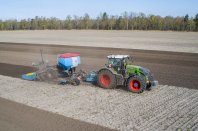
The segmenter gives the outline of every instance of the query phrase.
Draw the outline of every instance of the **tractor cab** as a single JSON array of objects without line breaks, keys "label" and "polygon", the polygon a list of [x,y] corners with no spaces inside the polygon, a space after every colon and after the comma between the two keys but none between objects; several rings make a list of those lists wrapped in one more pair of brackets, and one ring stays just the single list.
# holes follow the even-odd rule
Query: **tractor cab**
[{"label": "tractor cab", "polygon": [[126,65],[130,64],[129,63],[129,55],[111,55],[106,57],[109,59],[108,62],[108,67],[113,69],[117,74],[124,74],[126,69]]}]

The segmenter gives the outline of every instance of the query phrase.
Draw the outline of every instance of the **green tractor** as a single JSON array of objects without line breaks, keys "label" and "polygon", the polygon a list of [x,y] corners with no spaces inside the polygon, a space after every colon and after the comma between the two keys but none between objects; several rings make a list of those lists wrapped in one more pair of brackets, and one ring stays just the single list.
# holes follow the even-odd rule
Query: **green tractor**
[{"label": "green tractor", "polygon": [[149,74],[150,71],[148,69],[138,66],[133,65],[129,65],[129,60],[131,59],[133,63],[133,58],[128,56],[129,55],[109,55],[111,56],[107,56],[108,60],[108,65],[106,65],[106,67],[100,69],[97,74],[97,81],[98,85],[102,87],[102,88],[111,89],[116,87],[120,85],[122,86],[123,85],[127,86],[130,91],[136,93],[141,93],[145,90],[152,86],[156,86],[158,85],[158,81],[155,81],[153,75]]}]

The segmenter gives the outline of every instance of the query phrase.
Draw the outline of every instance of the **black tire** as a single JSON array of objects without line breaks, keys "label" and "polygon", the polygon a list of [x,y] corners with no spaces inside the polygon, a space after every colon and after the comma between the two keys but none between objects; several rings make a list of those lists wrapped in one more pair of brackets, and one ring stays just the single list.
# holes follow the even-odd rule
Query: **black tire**
[{"label": "black tire", "polygon": [[46,76],[48,80],[50,80],[54,79],[58,77],[57,71],[55,71],[52,69],[48,69],[46,73]]},{"label": "black tire", "polygon": [[147,84],[146,83],[147,83],[146,78],[144,80],[144,75],[141,73],[140,72],[141,79],[142,77],[144,84],[145,82],[145,86],[142,88],[146,89],[147,88]]},{"label": "black tire", "polygon": [[130,78],[129,79],[127,83],[127,86],[130,91],[134,93],[142,93],[144,90],[144,86],[145,88],[146,84],[144,80],[144,78],[143,80],[140,76],[136,75],[134,76],[133,76]]},{"label": "black tire", "polygon": [[112,89],[116,87],[116,79],[114,74],[108,70],[102,70],[98,73],[97,78],[97,82],[100,87],[107,89]]},{"label": "black tire", "polygon": [[77,79],[73,79],[72,85],[73,83],[74,86],[78,86],[80,83],[81,82]]}]

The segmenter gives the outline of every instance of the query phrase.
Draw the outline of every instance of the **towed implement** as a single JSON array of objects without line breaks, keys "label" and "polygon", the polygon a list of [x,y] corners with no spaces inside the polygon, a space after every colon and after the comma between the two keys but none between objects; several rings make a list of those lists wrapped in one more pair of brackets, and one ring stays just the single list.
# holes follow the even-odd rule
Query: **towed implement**
[{"label": "towed implement", "polygon": [[[36,80],[40,81],[51,80],[58,78],[58,76],[66,77],[65,78],[64,80],[60,80],[61,82],[65,82],[67,81],[73,84],[74,85],[79,85],[80,83],[81,75],[80,71],[78,74],[75,74],[76,67],[81,63],[80,57],[79,54],[73,54],[69,53],[65,54],[57,55],[57,65],[54,65],[52,66],[48,64],[48,61],[44,61],[42,55],[42,50],[40,50],[41,54],[42,62],[38,62],[40,63],[37,65],[34,63],[32,63],[32,65],[38,67],[38,70],[35,72],[22,75],[22,78],[26,80]],[[82,70],[81,72],[83,72]]]},{"label": "towed implement", "polygon": [[154,80],[154,76],[150,72],[148,69],[138,66],[128,64],[131,59],[133,63],[133,58],[128,56],[129,55],[112,55],[107,56],[108,60],[108,66],[106,63],[104,68],[102,68],[97,71],[91,71],[88,73],[81,69],[79,72],[75,73],[76,69],[77,66],[81,64],[81,62],[79,54],[71,54],[69,53],[65,54],[57,55],[57,65],[51,66],[48,65],[47,61],[44,61],[42,55],[42,51],[41,49],[41,53],[42,61],[37,65],[33,64],[34,66],[38,66],[38,71],[31,73],[22,75],[22,78],[28,80],[50,80],[58,78],[58,76],[65,78],[59,82],[64,83],[69,82],[74,85],[78,85],[80,84],[80,80],[82,79],[86,81],[96,81],[99,86],[103,88],[110,89],[116,88],[118,86],[127,86],[128,89],[132,92],[136,93],[140,93],[152,86],[156,86],[158,85],[158,81]]}]

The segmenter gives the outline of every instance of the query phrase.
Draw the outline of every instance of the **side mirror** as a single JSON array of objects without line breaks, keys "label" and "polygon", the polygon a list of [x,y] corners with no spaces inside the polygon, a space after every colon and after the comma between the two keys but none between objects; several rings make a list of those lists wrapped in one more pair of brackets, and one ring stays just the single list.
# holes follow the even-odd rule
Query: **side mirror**
[{"label": "side mirror", "polygon": [[131,59],[133,64],[133,57]]}]

